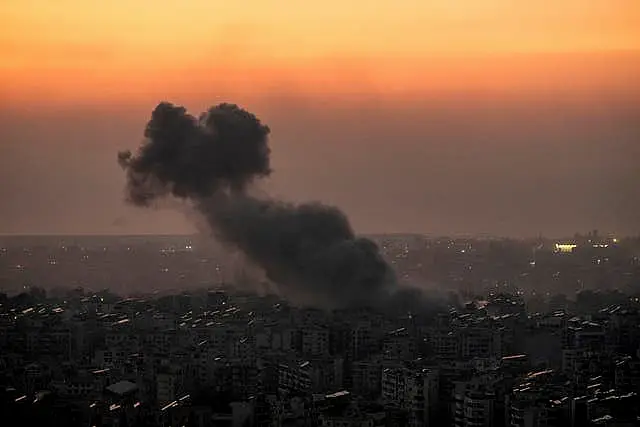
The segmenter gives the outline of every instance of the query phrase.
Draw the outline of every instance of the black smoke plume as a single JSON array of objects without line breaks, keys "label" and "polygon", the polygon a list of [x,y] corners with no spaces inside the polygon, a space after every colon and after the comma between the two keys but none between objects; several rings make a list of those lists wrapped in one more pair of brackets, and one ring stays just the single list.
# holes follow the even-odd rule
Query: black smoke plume
[{"label": "black smoke plume", "polygon": [[249,260],[263,268],[269,278],[291,301],[333,307],[349,307],[359,305],[379,305],[396,291],[394,274],[372,240],[356,236],[346,216],[337,208],[317,203],[297,205],[271,199],[254,197],[247,191],[255,180],[269,176],[271,172],[268,140],[270,129],[252,114],[232,104],[219,104],[197,118],[187,113],[185,108],[162,102],[155,108],[144,132],[144,140],[136,154],[121,151],[117,157],[127,176],[127,201],[138,206],[149,206],[160,198],[173,197],[189,201],[205,218],[216,238],[241,250]]}]

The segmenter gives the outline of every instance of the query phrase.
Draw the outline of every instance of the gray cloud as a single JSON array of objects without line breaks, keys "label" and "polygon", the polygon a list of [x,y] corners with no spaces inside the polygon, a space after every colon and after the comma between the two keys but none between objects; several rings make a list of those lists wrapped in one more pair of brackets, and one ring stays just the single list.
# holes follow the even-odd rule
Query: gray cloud
[{"label": "gray cloud", "polygon": [[146,128],[144,141],[135,154],[128,151],[118,153],[119,162],[126,172],[128,201],[134,205],[146,207],[167,196],[188,200],[203,215],[215,236],[222,241],[239,249],[253,262],[262,268],[270,279],[293,301],[332,307],[381,304],[392,294],[397,294],[394,275],[373,241],[356,236],[345,214],[337,208],[319,203],[292,204],[267,197],[258,198],[252,195],[248,187],[257,179],[269,176],[271,172],[268,141],[270,130],[252,114],[234,105],[223,104],[213,107],[196,119],[182,107],[162,102],[156,107]]}]

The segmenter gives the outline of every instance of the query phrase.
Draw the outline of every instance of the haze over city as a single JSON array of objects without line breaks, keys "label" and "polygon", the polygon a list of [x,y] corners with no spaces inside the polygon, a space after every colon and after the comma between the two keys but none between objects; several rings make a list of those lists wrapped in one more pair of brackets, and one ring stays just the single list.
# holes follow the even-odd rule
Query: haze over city
[{"label": "haze over city", "polygon": [[68,2],[10,1],[0,5],[0,80],[0,182],[0,234],[167,234],[196,232],[189,218],[176,211],[149,212],[126,206],[124,199],[124,177],[113,158],[116,151],[138,146],[151,111],[159,101],[172,101],[196,113],[220,102],[233,102],[254,113],[271,128],[272,177],[261,185],[271,194],[292,201],[318,200],[341,207],[359,233],[413,232],[434,234],[563,235],[595,228],[619,235],[640,233],[637,159],[640,155],[640,6],[634,1],[564,1],[559,4],[489,0],[481,2],[406,2],[294,4],[277,2],[250,2],[241,6],[204,1],[148,1]]},{"label": "haze over city", "polygon": [[633,427],[640,421],[640,0],[327,0],[320,2],[293,0],[0,0],[0,426],[103,427]]}]

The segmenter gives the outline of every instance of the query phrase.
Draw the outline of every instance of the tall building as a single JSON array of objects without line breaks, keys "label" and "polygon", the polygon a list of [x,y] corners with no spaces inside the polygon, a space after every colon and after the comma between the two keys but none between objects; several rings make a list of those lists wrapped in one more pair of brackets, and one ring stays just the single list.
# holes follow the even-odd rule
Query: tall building
[{"label": "tall building", "polygon": [[439,372],[435,369],[416,368],[407,366],[399,366],[401,367],[385,368],[382,373],[382,388],[381,400],[386,407],[401,410],[408,414],[408,419],[411,426],[422,427],[434,425],[438,407],[439,387]]},{"label": "tall building", "polygon": [[493,375],[489,374],[488,375],[476,376],[469,380],[456,382],[453,392],[453,425],[456,427],[491,427],[504,425],[506,423],[507,413],[505,406],[505,394],[502,388],[501,379]]}]

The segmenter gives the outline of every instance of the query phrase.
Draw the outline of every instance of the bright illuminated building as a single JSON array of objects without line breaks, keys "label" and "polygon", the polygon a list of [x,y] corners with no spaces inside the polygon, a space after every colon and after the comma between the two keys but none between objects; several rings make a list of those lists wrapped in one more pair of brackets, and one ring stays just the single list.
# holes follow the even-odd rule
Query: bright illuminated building
[{"label": "bright illuminated building", "polygon": [[577,246],[576,244],[572,243],[557,243],[556,242],[555,247],[556,252],[565,253],[572,253]]}]

